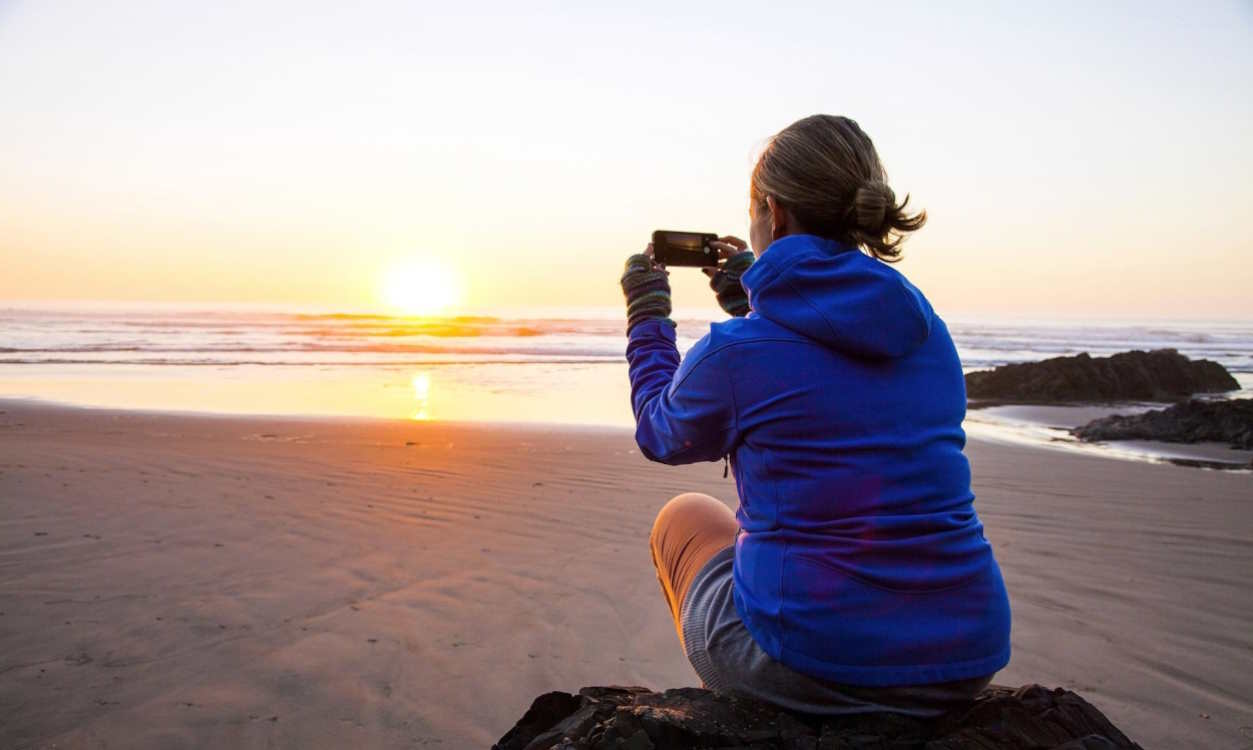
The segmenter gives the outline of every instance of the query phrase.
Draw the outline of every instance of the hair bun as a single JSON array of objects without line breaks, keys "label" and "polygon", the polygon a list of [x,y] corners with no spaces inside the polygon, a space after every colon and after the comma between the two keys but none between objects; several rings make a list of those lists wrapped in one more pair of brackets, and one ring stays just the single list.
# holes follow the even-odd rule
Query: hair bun
[{"label": "hair bun", "polygon": [[884,262],[893,262],[901,258],[900,245],[907,235],[922,227],[926,219],[925,211],[906,213],[909,196],[898,202],[872,142],[856,122],[846,117],[819,114],[798,120],[772,137],[754,167],[750,189],[751,205],[758,209],[764,208],[769,196],[785,206],[804,232],[862,249]]},{"label": "hair bun", "polygon": [[875,180],[864,183],[855,193],[853,204],[853,212],[856,226],[863,231],[873,235],[882,234],[896,208],[894,191],[884,182]]}]

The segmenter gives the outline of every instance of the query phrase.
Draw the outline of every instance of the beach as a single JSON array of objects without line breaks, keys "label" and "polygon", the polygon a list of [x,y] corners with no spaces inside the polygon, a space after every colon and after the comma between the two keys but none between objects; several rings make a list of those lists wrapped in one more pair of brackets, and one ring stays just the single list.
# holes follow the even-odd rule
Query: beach
[{"label": "beach", "polygon": [[[61,407],[26,401],[0,401],[0,744],[6,747],[486,747],[506,731],[540,692],[614,683],[664,688],[699,684],[683,657],[651,566],[646,539],[654,514],[669,497],[686,490],[708,492],[735,506],[735,487],[715,463],[666,468],[641,458],[628,429],[321,418],[232,417]],[[976,508],[1005,574],[1013,607],[1013,657],[996,684],[1038,683],[1077,690],[1145,748],[1253,745],[1252,621],[1253,523],[1250,475],[1104,458],[971,440]]]}]

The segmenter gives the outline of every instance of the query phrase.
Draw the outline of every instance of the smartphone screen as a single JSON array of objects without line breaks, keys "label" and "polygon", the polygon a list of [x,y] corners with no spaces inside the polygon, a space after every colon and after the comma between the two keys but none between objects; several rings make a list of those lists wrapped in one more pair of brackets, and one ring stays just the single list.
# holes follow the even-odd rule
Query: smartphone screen
[{"label": "smartphone screen", "polygon": [[653,233],[654,259],[663,265],[708,267],[717,265],[718,253],[708,244],[717,239],[717,234],[709,233],[663,230],[658,230]]}]

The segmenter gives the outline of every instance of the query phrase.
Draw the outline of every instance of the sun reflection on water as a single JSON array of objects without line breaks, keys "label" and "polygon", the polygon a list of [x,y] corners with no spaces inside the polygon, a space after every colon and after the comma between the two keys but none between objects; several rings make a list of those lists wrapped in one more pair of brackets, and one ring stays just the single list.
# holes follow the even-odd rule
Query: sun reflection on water
[{"label": "sun reflection on water", "polygon": [[417,410],[413,415],[412,419],[422,421],[430,419],[429,409],[430,377],[428,372],[421,372],[413,376],[411,381],[414,392],[415,401],[417,402]]}]

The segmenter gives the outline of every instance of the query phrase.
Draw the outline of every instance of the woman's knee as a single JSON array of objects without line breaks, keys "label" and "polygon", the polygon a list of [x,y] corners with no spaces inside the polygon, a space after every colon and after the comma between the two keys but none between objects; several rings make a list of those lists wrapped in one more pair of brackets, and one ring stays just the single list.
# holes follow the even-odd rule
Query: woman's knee
[{"label": "woman's knee", "polygon": [[695,492],[686,492],[674,497],[663,506],[655,518],[650,535],[650,544],[655,554],[659,553],[666,537],[676,530],[683,532],[677,535],[684,538],[684,542],[697,533],[718,533],[725,531],[732,537],[737,526],[733,512],[719,500],[707,494]]}]

